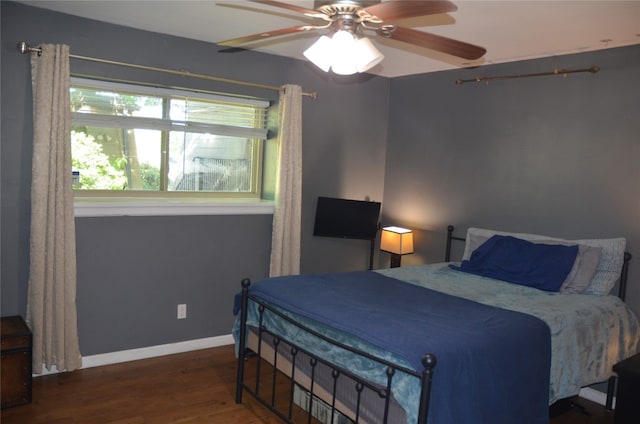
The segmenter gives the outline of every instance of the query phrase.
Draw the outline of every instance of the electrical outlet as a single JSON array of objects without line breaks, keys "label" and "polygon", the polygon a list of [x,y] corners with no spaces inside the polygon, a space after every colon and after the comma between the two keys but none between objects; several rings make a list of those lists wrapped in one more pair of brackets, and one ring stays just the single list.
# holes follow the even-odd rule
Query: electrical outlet
[{"label": "electrical outlet", "polygon": [[187,305],[185,304],[178,304],[177,307],[177,319],[186,319],[187,317]]}]

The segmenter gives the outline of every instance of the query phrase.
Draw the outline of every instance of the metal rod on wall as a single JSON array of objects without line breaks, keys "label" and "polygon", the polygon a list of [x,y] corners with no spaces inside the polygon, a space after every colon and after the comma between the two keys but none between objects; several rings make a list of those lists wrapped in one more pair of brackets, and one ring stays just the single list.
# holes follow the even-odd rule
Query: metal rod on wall
[{"label": "metal rod on wall", "polygon": [[[90,57],[71,54],[69,56],[75,59],[126,67],[164,73],[226,83],[270,90],[275,91],[281,91],[280,87],[242,81],[207,75],[194,73],[184,70],[174,70],[134,64]],[[34,53],[41,55],[42,49],[38,47],[29,46],[26,42],[22,41],[17,44],[18,51],[23,54]],[[302,95],[316,100],[318,96],[317,92],[303,92]]]},{"label": "metal rod on wall", "polygon": [[569,74],[574,73],[579,73],[583,72],[596,73],[600,71],[600,68],[597,66],[593,66],[589,68],[571,70],[563,69],[555,69],[550,72],[524,74],[508,75],[504,76],[482,77],[477,77],[474,79],[466,79],[468,80],[459,79],[454,82],[458,85],[461,85],[468,82],[483,82],[487,83],[494,80],[501,80],[523,78],[545,76],[561,75],[565,77]]}]

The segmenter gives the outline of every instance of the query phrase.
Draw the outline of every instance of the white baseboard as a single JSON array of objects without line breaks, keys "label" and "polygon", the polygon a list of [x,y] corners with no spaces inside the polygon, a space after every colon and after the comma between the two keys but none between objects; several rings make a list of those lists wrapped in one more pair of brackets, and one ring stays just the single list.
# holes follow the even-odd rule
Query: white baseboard
[{"label": "white baseboard", "polygon": [[[579,393],[579,396],[583,398],[606,407],[606,394],[594,389],[586,387],[588,388],[582,388]],[[612,408],[615,408],[615,396],[613,399]]]},{"label": "white baseboard", "polygon": [[[193,340],[168,344],[140,348],[87,356],[82,358],[82,369],[114,364],[174,354],[203,349],[229,345],[234,343],[233,335],[229,335],[220,336]],[[34,377],[58,373],[59,372],[54,365],[50,371],[44,368],[42,374],[34,374]]]}]

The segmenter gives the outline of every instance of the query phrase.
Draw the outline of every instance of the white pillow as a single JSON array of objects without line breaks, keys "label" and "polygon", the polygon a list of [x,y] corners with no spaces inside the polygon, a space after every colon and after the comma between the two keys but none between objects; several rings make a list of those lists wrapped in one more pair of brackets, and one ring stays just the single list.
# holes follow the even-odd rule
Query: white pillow
[{"label": "white pillow", "polygon": [[[583,245],[596,248],[600,248],[600,259],[589,284],[583,292],[584,294],[604,295],[608,294],[620,277],[622,267],[624,260],[624,254],[626,246],[626,238],[598,239],[588,239],[570,240],[557,238],[541,235],[522,233],[512,233],[472,227],[468,229],[463,257],[464,260],[468,259],[475,248],[494,235],[506,235],[534,242]],[[565,292],[580,292],[575,288],[567,290],[565,286]]]}]

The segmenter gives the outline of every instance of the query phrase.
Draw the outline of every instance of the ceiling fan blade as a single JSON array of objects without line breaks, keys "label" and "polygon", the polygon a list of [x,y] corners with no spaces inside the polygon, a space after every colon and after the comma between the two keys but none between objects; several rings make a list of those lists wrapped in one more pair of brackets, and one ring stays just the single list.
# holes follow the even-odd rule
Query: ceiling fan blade
[{"label": "ceiling fan blade", "polygon": [[258,40],[261,40],[273,37],[297,33],[310,30],[322,28],[320,27],[304,25],[305,26],[297,26],[264,32],[256,34],[244,36],[233,39],[226,40],[215,43],[221,46],[228,46],[232,47]]},{"label": "ceiling fan blade", "polygon": [[480,58],[487,52],[485,48],[437,35],[423,32],[407,28],[394,26],[393,28],[383,27],[377,30],[378,35],[400,41],[416,45],[466,59],[473,60]]},{"label": "ceiling fan blade", "polygon": [[277,1],[265,0],[248,0],[257,3],[259,3],[282,8],[290,10],[299,13],[303,14],[310,17],[317,18],[326,19],[327,17],[326,15],[313,9],[309,9],[287,3]]},{"label": "ceiling fan blade", "polygon": [[366,12],[388,22],[400,19],[421,16],[429,15],[452,12],[457,10],[457,6],[449,1],[426,1],[404,0],[393,0],[384,2],[365,8]]}]

